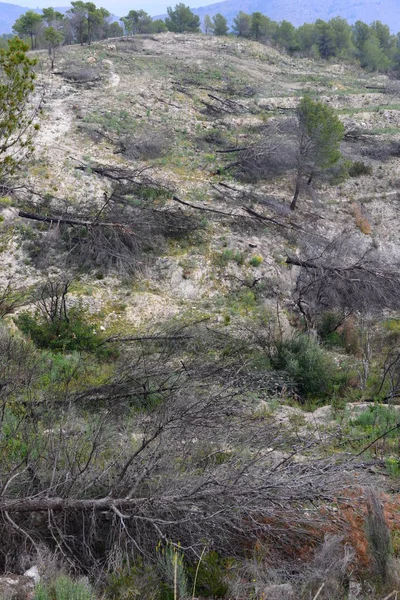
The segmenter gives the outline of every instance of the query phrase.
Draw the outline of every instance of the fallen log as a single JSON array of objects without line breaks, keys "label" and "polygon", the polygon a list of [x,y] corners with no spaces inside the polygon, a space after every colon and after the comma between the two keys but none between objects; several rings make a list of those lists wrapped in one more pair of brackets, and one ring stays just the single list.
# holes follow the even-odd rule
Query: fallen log
[{"label": "fallen log", "polygon": [[20,210],[18,214],[20,217],[32,220],[54,224],[64,224],[72,226],[80,226],[89,228],[92,227],[108,227],[117,228],[133,234],[133,232],[124,225],[120,223],[107,222],[103,222],[94,220],[92,221],[80,220],[66,217],[58,216],[46,216],[34,213],[30,213]]},{"label": "fallen log", "polygon": [[41,497],[30,497],[18,499],[1,499],[0,504],[0,511],[13,513],[18,512],[23,513],[32,512],[63,511],[80,511],[84,510],[93,511],[115,511],[115,509],[131,509],[141,504],[140,499],[131,499],[127,498],[119,499],[115,499],[109,496],[103,498],[91,499],[67,498],[43,496]]},{"label": "fallen log", "polygon": [[248,150],[248,147],[239,147],[235,148],[231,148],[223,150],[217,150],[214,152],[219,153],[230,153],[242,151]]}]

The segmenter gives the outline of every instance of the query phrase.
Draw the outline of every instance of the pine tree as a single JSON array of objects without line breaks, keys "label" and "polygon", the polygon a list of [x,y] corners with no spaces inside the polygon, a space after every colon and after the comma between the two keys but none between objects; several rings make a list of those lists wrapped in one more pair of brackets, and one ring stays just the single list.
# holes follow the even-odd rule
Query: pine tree
[{"label": "pine tree", "polygon": [[301,101],[297,110],[299,128],[297,162],[297,175],[295,193],[290,208],[295,210],[303,178],[307,177],[310,186],[315,173],[329,169],[338,163],[341,158],[340,143],[344,135],[344,127],[332,108],[321,102],[314,101],[306,96]]},{"label": "pine tree", "polygon": [[0,49],[0,130],[1,134],[0,141],[0,184],[4,183],[6,178],[14,172],[24,157],[33,150],[33,135],[38,126],[35,121],[40,107],[39,104],[31,101],[35,86],[34,84],[36,76],[34,70],[36,60],[28,58],[27,53],[29,46],[17,38],[9,39],[7,49]]}]

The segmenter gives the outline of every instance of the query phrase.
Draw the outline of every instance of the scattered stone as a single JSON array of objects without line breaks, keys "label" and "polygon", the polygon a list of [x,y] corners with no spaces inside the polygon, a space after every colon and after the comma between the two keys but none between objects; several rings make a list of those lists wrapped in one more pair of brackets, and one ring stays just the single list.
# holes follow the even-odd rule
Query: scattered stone
[{"label": "scattered stone", "polygon": [[39,568],[35,565],[34,565],[24,573],[24,576],[32,578],[36,584],[40,581],[40,577],[38,569]]},{"label": "scattered stone", "polygon": [[29,576],[9,575],[0,577],[0,598],[3,600],[33,600],[34,594],[35,580]]}]

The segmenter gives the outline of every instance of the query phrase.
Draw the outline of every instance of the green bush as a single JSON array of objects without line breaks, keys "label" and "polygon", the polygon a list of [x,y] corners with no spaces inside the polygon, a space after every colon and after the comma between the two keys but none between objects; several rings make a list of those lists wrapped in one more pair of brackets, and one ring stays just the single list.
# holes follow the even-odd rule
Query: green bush
[{"label": "green bush", "polygon": [[49,349],[55,352],[66,352],[83,351],[91,353],[108,353],[101,345],[101,339],[94,330],[93,325],[88,323],[82,310],[74,308],[70,310],[68,320],[64,319],[46,320],[39,314],[32,315],[27,312],[20,313],[15,321],[18,328],[25,334],[29,336],[37,347],[43,349]]},{"label": "green bush", "polygon": [[[394,407],[375,404],[368,407],[368,409],[362,412],[354,419],[350,422],[354,426],[361,427],[362,429],[371,433],[374,432],[383,431],[391,427],[395,426],[398,421],[398,415],[397,411]],[[399,434],[395,430],[391,435],[391,437],[395,437]]]},{"label": "green bush", "polygon": [[330,347],[345,347],[346,345],[343,334],[337,330],[338,326],[342,323],[343,319],[341,314],[333,311],[328,311],[322,315],[317,328],[319,337],[324,344]]},{"label": "green bush", "polygon": [[216,254],[214,258],[214,264],[220,267],[226,267],[230,261],[235,262],[240,266],[244,264],[244,255],[239,251],[234,251],[230,249],[226,249],[221,253]]},{"label": "green bush", "polygon": [[[188,597],[188,582],[185,562],[183,553],[178,546],[171,543],[162,544],[160,542],[157,547],[158,561],[158,568],[162,581],[160,585],[160,600],[175,600]],[[178,595],[176,598],[175,589]]]},{"label": "green bush", "polygon": [[221,558],[216,551],[210,551],[204,555],[199,565],[196,564],[187,568],[190,577],[194,582],[196,574],[197,566],[198,568],[195,593],[196,597],[200,597],[218,599],[222,599],[226,597],[229,589],[226,580],[227,566],[227,559]]},{"label": "green bush", "polygon": [[257,267],[261,265],[263,261],[263,258],[260,256],[253,256],[249,261],[249,265],[255,267]]},{"label": "green bush", "polygon": [[145,598],[150,600],[154,598],[159,598],[160,594],[160,581],[155,568],[150,566],[144,565],[141,559],[137,559],[134,564],[124,564],[109,575],[107,581],[105,588],[105,597],[111,600],[138,600]]},{"label": "green bush", "polygon": [[95,600],[95,595],[92,589],[87,583],[80,581],[76,581],[66,576],[60,576],[55,581],[48,584],[39,583],[35,589],[34,600]]},{"label": "green bush", "polygon": [[333,392],[334,386],[339,384],[341,377],[336,366],[314,339],[311,338],[304,334],[302,334],[293,339],[283,341],[277,344],[276,350],[271,359],[272,367],[277,370],[285,371],[292,380],[300,396],[307,397],[325,396]]}]

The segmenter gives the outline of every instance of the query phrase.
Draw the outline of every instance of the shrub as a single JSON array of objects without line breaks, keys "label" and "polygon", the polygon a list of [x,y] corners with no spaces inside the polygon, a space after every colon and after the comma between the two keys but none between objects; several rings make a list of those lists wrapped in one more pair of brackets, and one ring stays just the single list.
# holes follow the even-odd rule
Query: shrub
[{"label": "shrub", "polygon": [[100,343],[102,341],[95,331],[92,324],[88,323],[82,310],[77,308],[72,308],[69,312],[69,319],[57,319],[53,321],[47,320],[37,313],[34,316],[27,312],[20,313],[15,320],[17,327],[25,334],[29,336],[37,347],[43,349],[49,349],[56,352],[69,352],[80,351],[101,353]]},{"label": "shrub", "polygon": [[41,583],[39,583],[35,590],[34,600],[95,600],[95,594],[89,585],[84,581],[77,581],[65,576],[60,576],[53,582],[46,585]]},{"label": "shrub", "polygon": [[262,257],[257,255],[258,256],[254,256],[250,259],[249,264],[254,267],[257,267],[261,265],[263,261],[263,259]]},{"label": "shrub", "polygon": [[66,66],[62,73],[63,77],[68,80],[72,81],[76,83],[89,83],[98,81],[101,77],[98,69],[93,67],[72,62]]},{"label": "shrub", "polygon": [[362,175],[371,175],[372,173],[372,168],[370,165],[366,165],[363,161],[357,161],[351,164],[348,172],[349,172],[350,177],[358,177]]},{"label": "shrub", "polygon": [[[368,409],[360,413],[356,418],[352,420],[351,424],[360,427],[369,432],[378,432],[394,426],[398,421],[398,415],[395,407],[376,404],[368,407]],[[397,437],[397,432],[392,432],[391,437]]]},{"label": "shrub", "polygon": [[160,600],[176,600],[188,597],[188,585],[186,569],[184,562],[184,555],[177,546],[170,543],[163,545],[160,543],[157,548],[158,556],[158,566],[163,580],[160,587]]},{"label": "shrub", "polygon": [[160,583],[159,578],[154,567],[144,565],[141,559],[136,559],[134,564],[125,563],[118,567],[108,576],[105,591],[105,597],[111,600],[139,600],[144,597],[147,600],[155,600],[159,598],[159,589]]},{"label": "shrub", "polygon": [[333,362],[327,356],[315,340],[304,334],[302,334],[293,339],[283,341],[277,344],[276,350],[271,359],[272,368],[286,372],[288,376],[292,379],[299,394],[303,397],[325,396],[333,391],[334,385],[340,381],[340,377],[336,367]]},{"label": "shrub", "polygon": [[220,599],[225,598],[228,592],[228,586],[226,578],[227,566],[227,559],[223,559],[214,551],[210,551],[204,555],[199,564],[188,568],[189,574],[194,582],[197,573],[196,584],[194,592],[198,596],[206,598]]},{"label": "shrub", "polygon": [[345,342],[343,334],[338,328],[343,320],[342,314],[331,311],[326,311],[321,317],[318,324],[318,334],[321,340],[326,345],[330,347],[334,347],[338,346],[343,347],[345,346]]},{"label": "shrub", "polygon": [[221,253],[216,254],[214,258],[214,262],[217,266],[222,267],[227,266],[229,262],[236,262],[240,266],[244,264],[244,258],[243,254],[239,251],[235,251],[230,249],[226,249]]}]

